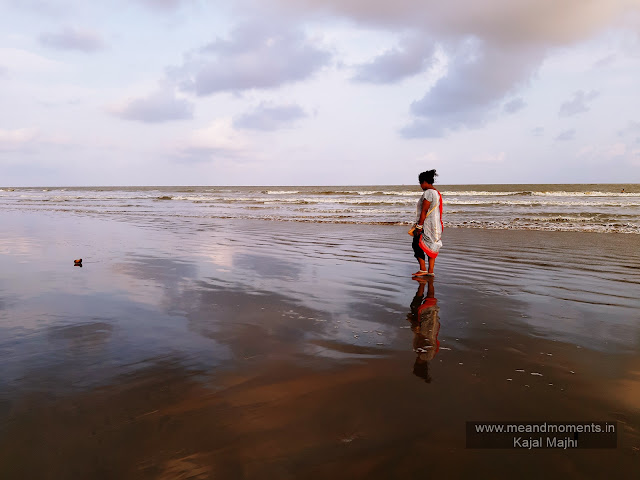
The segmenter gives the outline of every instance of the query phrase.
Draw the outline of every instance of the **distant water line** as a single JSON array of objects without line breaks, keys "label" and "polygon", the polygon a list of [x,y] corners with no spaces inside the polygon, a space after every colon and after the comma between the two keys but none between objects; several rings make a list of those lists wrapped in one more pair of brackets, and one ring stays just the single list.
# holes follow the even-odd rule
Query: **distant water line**
[{"label": "distant water line", "polygon": [[[118,219],[130,219],[142,214],[146,218],[183,219],[230,218],[325,223],[400,225],[410,224],[415,216],[415,204],[421,192],[418,186],[338,186],[236,187],[64,187],[0,188],[0,208],[9,210],[65,212]],[[491,229],[603,232],[640,234],[640,184],[601,184],[595,185],[542,184],[538,185],[437,185],[443,196],[445,227],[461,227]]]}]

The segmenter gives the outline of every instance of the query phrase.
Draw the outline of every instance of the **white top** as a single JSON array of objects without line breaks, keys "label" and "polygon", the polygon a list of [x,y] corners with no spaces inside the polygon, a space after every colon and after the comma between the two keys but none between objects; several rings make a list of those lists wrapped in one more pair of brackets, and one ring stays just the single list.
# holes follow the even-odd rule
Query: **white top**
[{"label": "white top", "polygon": [[[423,192],[417,203],[416,212],[416,218],[415,222],[418,223],[421,213],[424,200],[430,202],[430,206],[429,209],[438,208],[439,200],[439,196],[436,190],[432,189],[428,189]],[[429,217],[429,219],[437,212],[433,211]]]}]

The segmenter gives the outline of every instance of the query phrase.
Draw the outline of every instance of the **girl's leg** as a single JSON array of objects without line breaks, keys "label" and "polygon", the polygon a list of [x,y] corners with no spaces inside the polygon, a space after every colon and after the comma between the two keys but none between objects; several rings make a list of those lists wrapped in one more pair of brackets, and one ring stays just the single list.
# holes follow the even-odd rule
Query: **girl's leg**
[{"label": "girl's leg", "polygon": [[[428,271],[429,273],[433,273],[434,269],[435,259],[436,258],[428,257]],[[424,261],[422,261],[421,268],[422,270],[426,269],[424,267]]]},{"label": "girl's leg", "polygon": [[420,269],[421,271],[425,271],[426,270],[425,259],[421,258],[418,258],[419,266],[420,264]]},{"label": "girl's leg", "polygon": [[[419,235],[415,235],[412,243],[412,247],[414,251],[414,255],[418,261],[420,266],[420,271],[426,271],[425,259],[425,255],[419,245]],[[415,275],[421,272],[416,272]]]}]

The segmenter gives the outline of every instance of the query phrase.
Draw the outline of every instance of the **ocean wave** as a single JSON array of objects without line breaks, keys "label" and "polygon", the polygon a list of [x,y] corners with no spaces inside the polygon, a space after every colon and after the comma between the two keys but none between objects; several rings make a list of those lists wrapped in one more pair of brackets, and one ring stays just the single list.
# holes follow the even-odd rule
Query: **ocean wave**
[{"label": "ocean wave", "polygon": [[275,205],[279,204],[284,203],[292,205],[306,205],[315,204],[318,202],[313,202],[302,199],[288,199],[287,201],[277,200],[266,200],[262,202],[263,204],[270,205]]},{"label": "ocean wave", "polygon": [[[490,196],[499,197],[508,196],[573,197],[639,197],[640,193],[629,193],[613,192],[591,191],[580,192],[562,191],[540,191],[520,190],[506,191],[466,190],[461,191],[449,190],[444,190],[440,192],[443,196]],[[405,191],[395,190],[327,190],[317,192],[311,191],[306,193],[313,195],[333,196],[350,196],[354,195],[367,196],[396,196],[403,197],[408,196],[418,198],[422,192],[410,190]]]},{"label": "ocean wave", "polygon": [[[324,209],[315,209],[311,211],[321,214],[341,214],[350,213],[374,215],[377,214],[392,215],[400,217],[406,216],[407,212],[404,210],[394,210],[386,208],[346,208],[342,209],[334,209],[330,210]],[[311,210],[302,208],[301,209],[297,209],[297,211],[309,212]]]},{"label": "ocean wave", "polygon": [[578,222],[574,223],[570,222],[554,222],[542,221],[538,222],[522,221],[503,221],[493,220],[489,221],[475,220],[470,221],[444,222],[445,227],[464,228],[496,229],[505,230],[527,230],[550,231],[584,232],[603,233],[611,233],[640,234],[640,225],[615,223],[607,224],[595,224]]},{"label": "ocean wave", "polygon": [[568,191],[499,191],[443,191],[440,193],[444,196],[529,196],[538,196],[543,197],[547,196],[554,197],[634,197],[640,197],[640,193],[603,192],[599,191],[574,192]]},{"label": "ocean wave", "polygon": [[533,195],[540,196],[554,196],[577,197],[640,197],[640,193],[633,193],[611,192],[593,191],[579,192],[557,191],[546,191],[544,192],[532,192]]},{"label": "ocean wave", "polygon": [[[580,217],[572,216],[554,215],[556,216],[540,217],[529,217],[525,220],[532,222],[556,222],[569,223],[573,222],[578,223],[585,223],[592,222],[596,220],[596,216],[590,216]],[[521,218],[517,216],[514,220],[518,221]]]},{"label": "ocean wave", "polygon": [[319,197],[304,197],[300,198],[283,198],[263,200],[264,203],[277,204],[294,204],[302,202],[309,204],[342,204],[365,205],[411,205],[415,204],[415,200],[395,199],[378,199],[376,200],[364,198],[334,198],[336,199]]},{"label": "ocean wave", "polygon": [[440,193],[444,196],[508,196],[515,196],[519,195],[526,196],[534,194],[530,191],[506,191],[502,192],[482,191],[443,191]]},{"label": "ocean wave", "polygon": [[413,196],[417,198],[420,196],[420,192],[416,191],[395,191],[373,190],[334,190],[314,191],[312,190],[304,193],[311,195],[333,196],[375,196],[380,195]]},{"label": "ocean wave", "polygon": [[481,205],[485,206],[489,205],[536,206],[577,206],[582,207],[587,206],[604,207],[639,207],[640,203],[632,202],[619,202],[609,201],[605,202],[593,201],[562,201],[552,200],[548,201],[540,200],[469,200],[443,199],[443,205]]},{"label": "ocean wave", "polygon": [[[190,218],[276,219],[282,221],[299,221],[304,218],[311,222],[386,225],[406,225],[414,218],[416,201],[421,193],[412,186],[355,186],[351,187],[233,187],[93,188],[52,188],[42,192],[42,188],[16,188],[12,193],[4,186],[0,195],[0,209],[23,211],[58,211],[73,215],[98,215],[105,219],[118,218],[136,219],[142,221],[183,221],[188,223]],[[501,192],[490,192],[495,186],[478,187],[468,186],[449,187],[443,192],[445,225],[458,227],[582,231],[602,231],[640,234],[640,193],[602,192],[617,188],[609,185],[593,186],[593,191],[575,192],[546,190],[573,188],[572,186],[535,185],[528,191],[526,186],[511,185]],[[576,187],[585,191],[589,186]]]},{"label": "ocean wave", "polygon": [[274,191],[268,190],[266,191],[262,191],[262,193],[265,193],[271,195],[284,195],[297,194],[300,192],[296,190],[290,190]]},{"label": "ocean wave", "polygon": [[411,196],[417,198],[422,194],[418,191],[395,191],[373,190],[352,190],[354,191],[334,192],[338,195],[343,194],[353,195],[372,196]]}]

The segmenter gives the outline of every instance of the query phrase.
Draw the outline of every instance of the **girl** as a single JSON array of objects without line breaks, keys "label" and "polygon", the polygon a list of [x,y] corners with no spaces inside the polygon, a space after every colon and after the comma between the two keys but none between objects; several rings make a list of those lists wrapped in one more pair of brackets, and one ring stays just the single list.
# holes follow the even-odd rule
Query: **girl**
[{"label": "girl", "polygon": [[[423,190],[423,194],[418,201],[417,205],[416,222],[413,241],[413,249],[420,266],[420,270],[412,275],[416,277],[429,276],[434,276],[434,266],[435,260],[442,245],[441,237],[443,228],[442,215],[442,198],[440,192],[434,188],[433,184],[435,176],[437,176],[435,169],[419,173],[419,181],[420,185]],[[428,270],[425,262],[426,258],[428,258]]]}]

